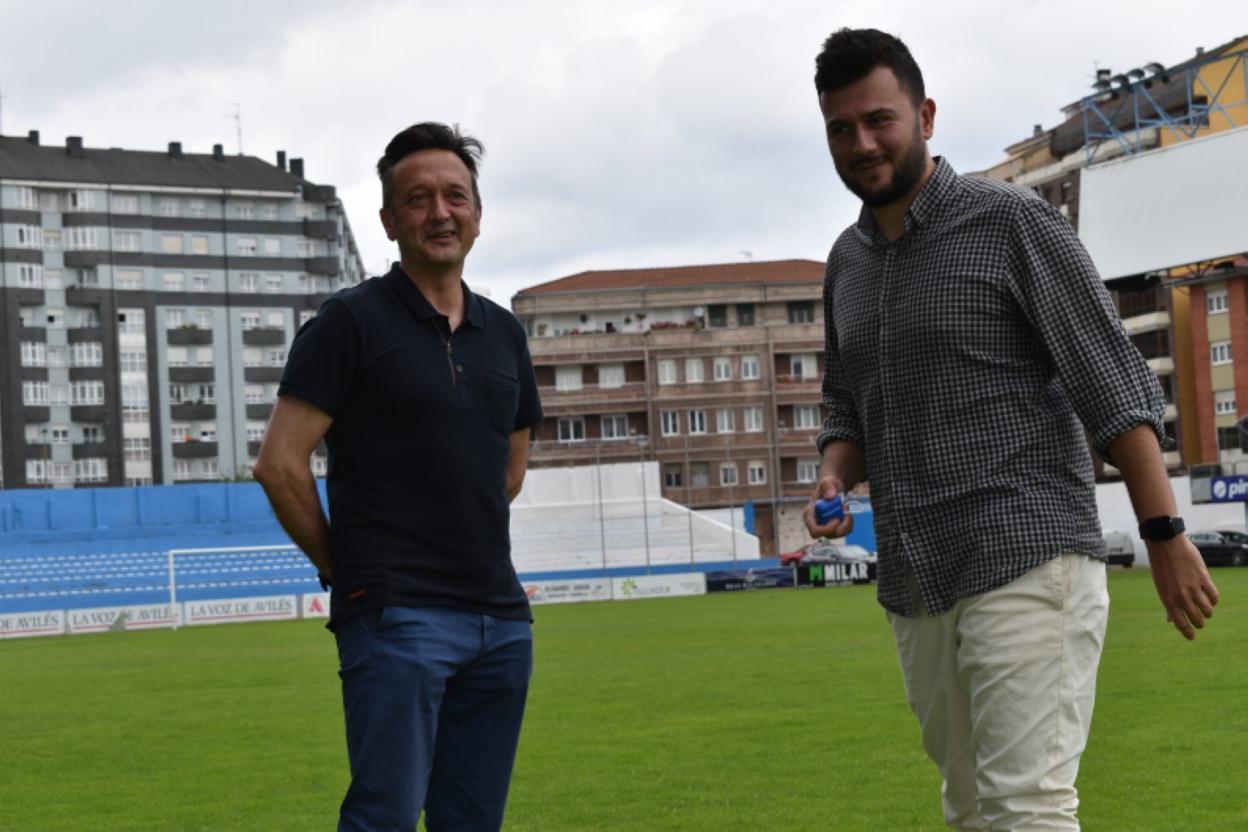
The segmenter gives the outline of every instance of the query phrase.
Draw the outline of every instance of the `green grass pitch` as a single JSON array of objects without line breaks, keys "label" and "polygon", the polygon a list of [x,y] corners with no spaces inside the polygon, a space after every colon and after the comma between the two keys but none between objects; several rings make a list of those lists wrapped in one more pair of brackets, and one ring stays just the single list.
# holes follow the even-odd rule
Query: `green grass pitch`
[{"label": "green grass pitch", "polygon": [[[775,590],[691,598],[536,607],[537,666],[509,805],[507,830],[941,830],[937,776],[920,749],[917,727],[905,703],[887,624],[870,587],[818,590]],[[302,830],[331,828],[347,777],[333,642],[319,621],[0,641],[0,829],[21,832],[76,830]],[[1164,622],[1146,569],[1111,572],[1112,610],[1094,726],[1080,781],[1084,828],[1115,831],[1248,830],[1248,569],[1214,571],[1224,598],[1211,627],[1190,645]]]}]

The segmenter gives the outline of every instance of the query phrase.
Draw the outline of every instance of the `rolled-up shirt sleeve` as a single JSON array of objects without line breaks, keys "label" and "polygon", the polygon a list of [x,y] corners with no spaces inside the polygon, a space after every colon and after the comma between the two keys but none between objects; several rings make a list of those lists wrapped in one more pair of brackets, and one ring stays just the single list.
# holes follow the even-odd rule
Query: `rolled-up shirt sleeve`
[{"label": "rolled-up shirt sleeve", "polygon": [[1171,445],[1164,428],[1165,401],[1157,377],[1127,335],[1108,292],[1091,259],[1067,220],[1048,203],[1037,198],[1018,201],[1018,217],[1013,224],[1015,261],[1010,271],[1018,299],[1053,363],[1062,386],[1101,457],[1110,463],[1108,448],[1118,436],[1140,424],[1150,425],[1164,450]]},{"label": "rolled-up shirt sleeve", "polygon": [[825,363],[822,387],[822,403],[827,411],[821,432],[816,439],[816,446],[821,455],[825,446],[833,441],[844,440],[865,447],[865,438],[857,409],[842,370],[837,341],[833,311],[834,292],[836,273],[836,259],[834,254],[829,257],[825,275],[823,295],[825,330]]}]

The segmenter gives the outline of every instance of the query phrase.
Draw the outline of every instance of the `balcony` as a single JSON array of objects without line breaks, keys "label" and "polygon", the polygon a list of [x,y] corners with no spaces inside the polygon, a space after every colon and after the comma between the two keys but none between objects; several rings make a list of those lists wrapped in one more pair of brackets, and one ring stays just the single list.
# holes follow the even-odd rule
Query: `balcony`
[{"label": "balcony", "polygon": [[166,331],[167,344],[175,346],[202,345],[209,345],[213,343],[213,334],[211,329],[202,329],[192,324],[187,324]]},{"label": "balcony", "polygon": [[245,406],[245,412],[246,418],[254,420],[267,420],[271,414],[273,407],[273,403],[247,403]]},{"label": "balcony", "polygon": [[107,442],[92,442],[90,443],[80,443],[73,446],[72,450],[72,454],[75,459],[82,459],[103,457],[107,457],[110,447]]},{"label": "balcony", "polygon": [[790,348],[799,344],[808,344],[817,345],[820,351],[823,347],[825,339],[825,329],[823,323],[806,323],[804,324],[779,324],[771,327],[772,341],[776,345],[776,351],[781,351],[780,344]]},{"label": "balcony", "polygon": [[218,456],[218,443],[214,441],[186,441],[172,443],[172,453],[175,458],[182,459],[209,458]]},{"label": "balcony", "polygon": [[102,326],[97,322],[86,326],[69,327],[66,331],[68,343],[102,342],[104,336]]},{"label": "balcony", "polygon": [[107,376],[104,366],[80,366],[80,367],[69,367],[69,380],[74,381],[97,380],[105,380]]},{"label": "balcony", "polygon": [[339,273],[339,258],[336,256],[322,256],[316,257],[305,258],[304,263],[306,271],[311,274],[331,276],[337,276]]},{"label": "balcony", "polygon": [[217,409],[215,403],[206,403],[198,401],[186,401],[171,404],[170,411],[171,419],[178,421],[191,421],[210,420],[216,417]]},{"label": "balcony", "polygon": [[1158,375],[1169,375],[1174,373],[1174,362],[1172,357],[1168,356],[1162,356],[1156,358],[1148,359],[1147,364],[1154,373]]},{"label": "balcony", "polygon": [[243,372],[245,382],[254,383],[275,383],[280,382],[285,368],[278,366],[254,366],[252,367],[244,367]]},{"label": "balcony", "polygon": [[214,381],[216,371],[210,366],[172,366],[168,368],[169,381],[179,383],[210,383]]},{"label": "balcony", "polygon": [[1129,318],[1123,318],[1123,324],[1128,336],[1139,334],[1151,331],[1169,329],[1171,318],[1168,311],[1162,310],[1136,315]]},{"label": "balcony", "polygon": [[338,223],[334,220],[316,220],[305,218],[303,221],[303,236],[314,239],[331,240],[336,240],[338,235]]},{"label": "balcony", "polygon": [[83,422],[99,424],[105,423],[108,419],[113,418],[109,407],[102,405],[75,405],[70,408],[71,419],[76,422]]},{"label": "balcony", "polygon": [[286,331],[282,328],[256,328],[242,330],[242,344],[249,346],[284,346],[286,342]]},{"label": "balcony", "polygon": [[544,407],[558,408],[562,413],[564,408],[571,408],[579,406],[590,406],[598,410],[610,409],[612,405],[634,403],[642,405],[643,410],[647,399],[645,382],[636,382],[613,388],[604,388],[596,385],[584,387],[578,390],[560,390],[554,387],[539,387],[539,394]]}]

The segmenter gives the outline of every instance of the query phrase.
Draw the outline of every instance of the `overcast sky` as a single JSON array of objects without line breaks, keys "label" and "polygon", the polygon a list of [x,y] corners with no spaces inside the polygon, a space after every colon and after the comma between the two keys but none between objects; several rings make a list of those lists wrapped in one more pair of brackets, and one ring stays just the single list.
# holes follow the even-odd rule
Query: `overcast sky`
[{"label": "overcast sky", "polygon": [[827,34],[842,26],[874,26],[902,36],[921,65],[938,114],[931,147],[961,171],[982,169],[1003,158],[1003,147],[1061,119],[1060,108],[1088,93],[1097,66],[1122,71],[1156,60],[1168,66],[1248,32],[1248,3],[1238,0],[1191,3],[997,0],[798,1],[778,0],[512,2],[337,2],[274,0],[83,2],[0,0],[0,128],[6,136],[40,129],[45,144],[63,144],[66,135],[82,135],[87,146],[159,149],[176,139],[190,152],[209,152],[215,142],[238,151],[233,105],[240,105],[243,152],[273,161],[277,149],[304,160],[309,180],[337,185],[369,271],[381,271],[395,254],[376,217],[380,191],[372,167],[392,134],[423,119],[456,123],[485,142],[482,233],[465,272],[470,284],[506,304],[517,289],[584,270],[794,258],[822,259],[836,234],[857,215],[857,204],[843,189],[828,158],[812,82],[814,57]]}]

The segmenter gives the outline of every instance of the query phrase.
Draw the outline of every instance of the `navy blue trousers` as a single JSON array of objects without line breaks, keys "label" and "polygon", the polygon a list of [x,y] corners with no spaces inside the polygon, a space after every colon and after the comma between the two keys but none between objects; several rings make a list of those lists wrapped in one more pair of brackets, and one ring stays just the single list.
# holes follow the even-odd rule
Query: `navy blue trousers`
[{"label": "navy blue trousers", "polygon": [[337,630],[351,783],[340,810],[339,832],[413,832],[423,808],[428,832],[444,830],[498,830],[501,826],[532,667],[531,623],[438,607],[388,607],[346,620]]}]

